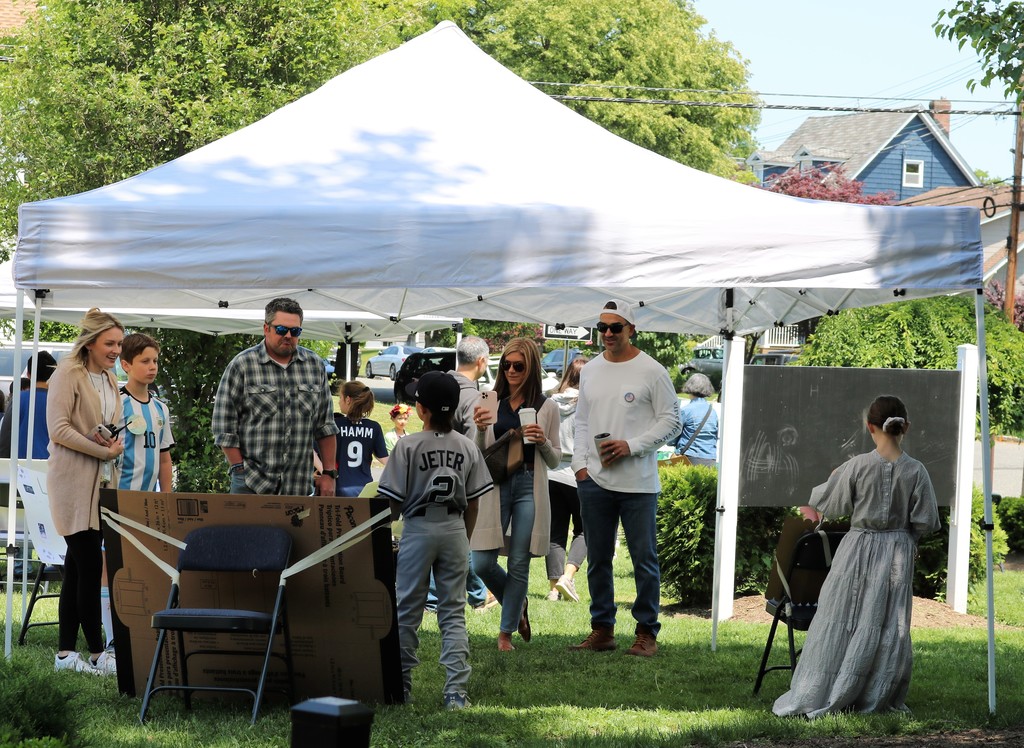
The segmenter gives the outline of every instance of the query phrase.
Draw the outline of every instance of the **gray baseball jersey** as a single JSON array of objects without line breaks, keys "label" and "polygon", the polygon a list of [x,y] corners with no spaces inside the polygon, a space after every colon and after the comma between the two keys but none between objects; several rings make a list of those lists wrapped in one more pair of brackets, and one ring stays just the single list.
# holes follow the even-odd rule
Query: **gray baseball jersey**
[{"label": "gray baseball jersey", "polygon": [[464,511],[469,500],[477,499],[492,488],[492,481],[480,450],[470,439],[454,431],[446,433],[425,431],[410,435],[398,441],[385,466],[378,485],[378,493],[402,504],[402,514],[407,516],[430,505],[454,507]]}]

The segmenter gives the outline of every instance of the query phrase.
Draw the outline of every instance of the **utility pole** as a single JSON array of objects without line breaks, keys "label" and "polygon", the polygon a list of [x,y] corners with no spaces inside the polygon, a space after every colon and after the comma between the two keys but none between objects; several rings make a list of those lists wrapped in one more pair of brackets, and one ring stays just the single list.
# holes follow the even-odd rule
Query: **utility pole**
[{"label": "utility pole", "polygon": [[1014,173],[1012,187],[1012,198],[1009,234],[1007,238],[1007,269],[1004,304],[1004,309],[1008,319],[1012,323],[1016,322],[1014,315],[1017,271],[1017,255],[1018,251],[1022,194],[1022,157],[1024,157],[1024,100],[1018,105],[1014,154]]}]

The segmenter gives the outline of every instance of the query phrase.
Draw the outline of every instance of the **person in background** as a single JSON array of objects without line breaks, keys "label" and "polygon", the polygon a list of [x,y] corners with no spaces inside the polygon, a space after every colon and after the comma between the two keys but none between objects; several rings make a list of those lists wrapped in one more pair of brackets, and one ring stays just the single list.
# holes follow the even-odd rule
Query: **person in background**
[{"label": "person in background", "polygon": [[[27,368],[30,377],[35,371],[36,390],[33,429],[31,438],[32,446],[32,459],[44,460],[49,457],[48,447],[49,435],[46,423],[46,406],[48,395],[48,383],[56,367],[56,361],[48,351],[40,351],[35,359],[30,359]],[[19,459],[26,459],[29,434],[30,390],[24,389],[20,392],[19,415]],[[11,444],[13,408],[9,408],[4,414],[0,427],[0,457],[9,458],[11,454]]]},{"label": "person in background", "polygon": [[[587,549],[576,481],[571,465],[575,432],[575,414],[579,392],[580,371],[590,358],[579,356],[568,363],[558,388],[550,397],[559,409],[560,421],[559,434],[562,456],[561,465],[548,473],[551,516],[550,549],[545,559],[550,588],[547,600],[564,600],[578,602],[579,598],[573,578],[586,559]],[[570,521],[572,526],[572,539],[567,548]]]},{"label": "person in background", "polygon": [[[99,487],[117,485],[113,462],[123,451],[123,443],[106,427],[122,423],[122,405],[113,371],[121,351],[124,329],[115,317],[94,308],[88,311],[81,323],[81,331],[71,351],[59,364],[49,383],[46,418],[50,438],[47,484],[50,508],[56,530],[68,543],[58,610],[59,640],[54,670],[88,672],[104,675],[116,674],[116,660],[113,651],[105,651],[101,628],[100,590],[103,561],[99,506]],[[83,660],[76,650],[79,627],[85,638],[91,656]]]},{"label": "person in background", "polygon": [[631,613],[636,621],[635,641],[626,654],[649,657],[656,653],[660,606],[660,570],[656,539],[659,484],[656,450],[679,435],[679,402],[665,367],[630,342],[636,331],[634,312],[623,300],[610,299],[600,311],[597,326],[605,351],[586,365],[581,373],[572,466],[576,475],[588,548],[588,585],[591,597],[591,634],[571,649],[600,652],[616,649],[614,629],[617,606],[615,600],[613,562],[618,525],[622,527],[633,564],[636,594]]},{"label": "person in background", "polygon": [[406,429],[412,409],[407,404],[399,403],[390,408],[389,415],[394,428],[384,434],[385,445],[389,455],[392,452],[399,439],[408,435]]},{"label": "person in background", "polygon": [[[531,556],[546,556],[550,541],[550,507],[547,472],[559,464],[561,453],[558,431],[558,407],[541,393],[541,371],[539,350],[535,341],[515,337],[506,346],[502,354],[494,390],[498,398],[497,421],[491,424],[487,409],[478,405],[474,407],[475,438],[477,446],[484,449],[508,431],[522,427],[524,465],[481,500],[478,519],[471,541],[474,569],[502,606],[498,645],[499,651],[512,651],[511,634],[517,630],[524,641],[530,641],[532,633],[528,615],[527,592]],[[534,409],[532,422],[521,421],[520,414],[524,408]],[[498,557],[507,544],[507,571],[498,564]]]},{"label": "person in background", "polygon": [[900,398],[884,395],[873,400],[867,412],[866,427],[877,449],[854,457],[836,469],[825,483],[812,489],[810,505],[800,512],[813,521],[850,515],[852,527],[834,554],[833,564],[819,595],[817,611],[811,623],[788,691],[777,699],[772,710],[779,716],[801,715],[809,718],[849,710],[860,712],[909,712],[905,702],[911,677],[913,655],[910,634],[913,591],[914,562],[920,538],[937,530],[940,525],[935,494],[926,466],[902,451],[901,443],[910,426],[907,410]]},{"label": "person in background", "polygon": [[298,345],[303,315],[301,306],[292,299],[281,296],[268,303],[265,309],[263,342],[238,354],[227,366],[219,384],[213,407],[212,428],[215,442],[222,450],[228,463],[231,493],[302,496],[312,495],[314,488],[310,457],[310,446],[315,442],[324,467],[314,486],[321,496],[333,496],[338,473],[335,465],[337,427],[332,417],[333,404],[325,368],[319,354]]},{"label": "person in background", "polygon": [[338,389],[340,413],[335,413],[334,420],[338,429],[336,462],[339,473],[335,491],[337,496],[356,497],[372,479],[371,466],[374,456],[383,464],[387,463],[388,453],[382,428],[379,423],[368,418],[374,407],[375,401],[371,388],[355,380],[342,383]]},{"label": "person in background", "polygon": [[712,403],[706,399],[716,394],[709,377],[700,373],[693,373],[683,386],[683,393],[692,396],[688,402],[680,405],[681,431],[676,444],[676,453],[685,455],[694,465],[715,465],[717,458],[718,424],[718,415]]}]

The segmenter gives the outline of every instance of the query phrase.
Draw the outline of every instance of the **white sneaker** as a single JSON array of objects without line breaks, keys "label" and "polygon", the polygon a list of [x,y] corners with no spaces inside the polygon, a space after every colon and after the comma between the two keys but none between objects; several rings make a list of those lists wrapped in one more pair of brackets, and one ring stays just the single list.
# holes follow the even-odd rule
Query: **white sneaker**
[{"label": "white sneaker", "polygon": [[560,592],[556,589],[551,589],[547,595],[545,600],[552,601],[560,601]]},{"label": "white sneaker", "polygon": [[117,671],[115,653],[109,649],[100,654],[96,661],[92,662],[91,657],[88,663],[88,667],[94,674],[102,676],[115,675]]},{"label": "white sneaker", "polygon": [[579,602],[579,596],[576,590],[574,580],[563,575],[556,583],[555,589],[564,597],[575,602]]},{"label": "white sneaker", "polygon": [[55,662],[54,667],[55,671],[86,672],[90,672],[93,668],[82,659],[78,652],[72,652],[62,659],[59,655],[55,655]]}]

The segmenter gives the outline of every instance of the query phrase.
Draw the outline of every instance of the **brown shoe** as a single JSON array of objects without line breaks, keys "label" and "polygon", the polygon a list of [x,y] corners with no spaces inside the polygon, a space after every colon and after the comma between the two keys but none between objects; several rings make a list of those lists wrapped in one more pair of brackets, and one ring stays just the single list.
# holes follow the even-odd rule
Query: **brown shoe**
[{"label": "brown shoe", "polygon": [[520,621],[518,625],[518,632],[525,642],[530,642],[532,635],[532,631],[528,615],[528,600],[525,600]]},{"label": "brown shoe", "polygon": [[614,627],[594,627],[589,635],[584,641],[577,645],[569,646],[569,650],[602,652],[615,650],[617,646],[614,636]]},{"label": "brown shoe", "polygon": [[646,626],[638,625],[636,631],[636,638],[633,645],[624,654],[645,657],[651,657],[656,653],[658,648],[655,637]]}]

